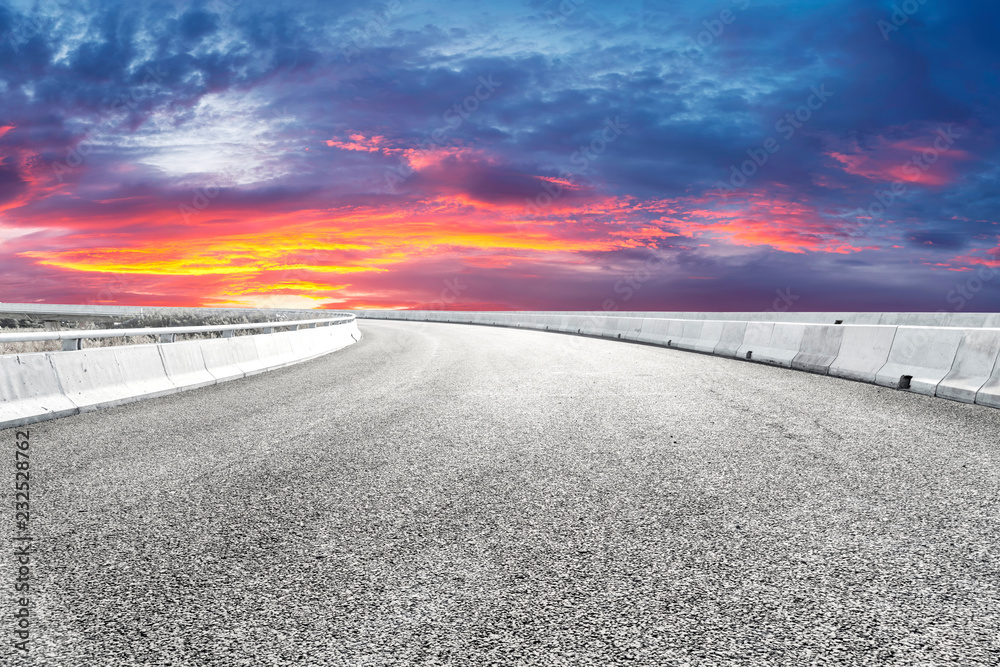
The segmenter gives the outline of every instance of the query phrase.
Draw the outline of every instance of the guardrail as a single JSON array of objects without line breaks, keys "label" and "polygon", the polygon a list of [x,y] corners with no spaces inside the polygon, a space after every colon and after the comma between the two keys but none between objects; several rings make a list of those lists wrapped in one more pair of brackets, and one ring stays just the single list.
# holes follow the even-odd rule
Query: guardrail
[{"label": "guardrail", "polygon": [[[333,317],[304,320],[198,326],[66,331],[2,334],[0,342],[63,340],[65,349],[61,351],[0,355],[0,430],[226,382],[306,361],[338,350],[362,340],[353,314],[339,314]],[[81,341],[88,338],[109,338],[154,335],[161,342],[80,349]],[[176,340],[179,334],[222,332],[222,337]],[[263,335],[234,336],[237,330],[259,330]]]},{"label": "guardrail", "polygon": [[82,350],[82,341],[86,339],[95,339],[151,336],[158,337],[161,343],[173,343],[177,335],[221,332],[224,338],[234,337],[236,331],[245,330],[259,330],[264,334],[272,333],[277,329],[294,330],[349,323],[355,320],[355,315],[347,313],[335,317],[281,322],[172,327],[160,327],[119,329],[51,331],[24,333],[0,333],[0,344],[4,343],[63,340],[63,351]]}]

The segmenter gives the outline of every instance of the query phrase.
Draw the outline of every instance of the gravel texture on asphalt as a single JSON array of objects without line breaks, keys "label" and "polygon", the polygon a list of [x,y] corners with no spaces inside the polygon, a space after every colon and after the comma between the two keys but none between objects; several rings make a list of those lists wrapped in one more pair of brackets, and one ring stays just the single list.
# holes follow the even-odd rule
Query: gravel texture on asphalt
[{"label": "gravel texture on asphalt", "polygon": [[[32,426],[31,466],[35,581],[31,659],[4,664],[60,666],[693,665],[1000,665],[1000,411],[751,363],[647,346],[540,332],[444,324],[362,321],[363,342],[317,360],[245,380]],[[5,447],[13,461],[14,431],[4,431]],[[12,618],[5,611],[4,642],[8,650]]]}]

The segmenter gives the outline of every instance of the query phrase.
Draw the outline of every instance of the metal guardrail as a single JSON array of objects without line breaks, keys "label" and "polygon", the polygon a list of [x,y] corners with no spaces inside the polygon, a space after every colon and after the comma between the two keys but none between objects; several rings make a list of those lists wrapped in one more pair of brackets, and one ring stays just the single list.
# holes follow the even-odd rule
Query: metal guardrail
[{"label": "metal guardrail", "polygon": [[354,314],[344,313],[337,317],[275,322],[215,325],[176,327],[159,327],[124,329],[53,331],[26,333],[0,333],[0,343],[63,340],[63,350],[80,350],[84,339],[111,338],[145,336],[158,336],[160,341],[166,343],[173,342],[178,334],[208,333],[221,332],[225,338],[233,337],[238,330],[262,330],[262,333],[272,333],[276,329],[286,329],[293,330],[350,323],[355,320]]}]

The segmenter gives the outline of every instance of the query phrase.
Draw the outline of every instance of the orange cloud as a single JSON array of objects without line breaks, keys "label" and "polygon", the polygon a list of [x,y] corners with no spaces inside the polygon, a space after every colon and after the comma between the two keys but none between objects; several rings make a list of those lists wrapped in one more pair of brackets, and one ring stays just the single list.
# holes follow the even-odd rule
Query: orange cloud
[{"label": "orange cloud", "polygon": [[647,215],[636,215],[631,199],[610,199],[583,206],[571,217],[553,213],[550,219],[524,220],[522,208],[481,203],[463,196],[448,195],[415,200],[281,213],[262,210],[255,215],[243,210],[227,210],[220,204],[206,211],[205,220],[181,226],[172,212],[83,216],[62,221],[69,233],[45,239],[46,248],[24,247],[15,255],[39,265],[77,276],[114,276],[136,285],[181,285],[203,304],[263,304],[268,296],[315,300],[317,305],[358,298],[357,289],[342,280],[346,276],[384,276],[390,285],[394,274],[419,261],[439,261],[442,257],[465,267],[507,268],[544,258],[546,262],[585,267],[580,254],[656,246],[657,240],[673,234],[649,223]]},{"label": "orange cloud", "polygon": [[[739,246],[769,246],[777,250],[793,253],[818,252],[847,254],[875,247],[855,245],[844,226],[846,221],[834,215],[825,215],[806,204],[789,199],[781,193],[754,191],[737,198],[726,197],[715,208],[705,207],[688,210],[683,217],[666,217],[662,219],[679,233],[696,239],[705,238],[720,240]],[[695,203],[709,203],[704,200],[695,200]]]}]

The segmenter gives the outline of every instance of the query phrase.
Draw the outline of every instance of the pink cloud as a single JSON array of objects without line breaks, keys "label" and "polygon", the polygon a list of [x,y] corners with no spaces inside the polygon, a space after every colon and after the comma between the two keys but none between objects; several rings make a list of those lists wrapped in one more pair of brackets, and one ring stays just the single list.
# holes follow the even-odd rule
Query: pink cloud
[{"label": "pink cloud", "polygon": [[924,128],[908,131],[914,135],[903,139],[892,139],[882,136],[876,138],[872,147],[862,147],[856,142],[840,150],[830,150],[825,154],[834,160],[835,166],[847,173],[878,182],[900,182],[926,186],[943,186],[955,181],[957,163],[972,158],[967,151],[955,148],[955,144],[965,135],[965,131],[957,132],[950,126],[938,128]]}]

